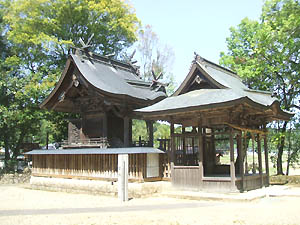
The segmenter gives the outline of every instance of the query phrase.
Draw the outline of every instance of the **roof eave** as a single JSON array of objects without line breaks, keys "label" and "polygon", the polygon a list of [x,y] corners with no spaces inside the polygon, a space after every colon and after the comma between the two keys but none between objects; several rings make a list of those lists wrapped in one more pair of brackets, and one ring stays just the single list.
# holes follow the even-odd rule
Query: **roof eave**
[{"label": "roof eave", "polygon": [[59,80],[56,84],[55,87],[47,97],[39,106],[41,109],[46,109],[50,110],[52,108],[48,107],[47,106],[48,102],[51,100],[58,90],[62,83],[68,71],[72,61],[73,61],[70,56],[68,58],[63,72],[62,75]]}]

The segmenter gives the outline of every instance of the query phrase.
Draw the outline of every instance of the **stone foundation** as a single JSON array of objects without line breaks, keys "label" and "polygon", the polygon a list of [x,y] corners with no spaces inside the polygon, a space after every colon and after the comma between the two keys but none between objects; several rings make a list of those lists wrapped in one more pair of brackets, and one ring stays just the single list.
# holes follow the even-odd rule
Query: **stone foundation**
[{"label": "stone foundation", "polygon": [[0,184],[20,184],[29,183],[31,175],[31,170],[29,169],[25,169],[23,173],[19,173],[3,174],[0,175]]},{"label": "stone foundation", "polygon": [[[95,180],[66,179],[62,178],[58,178],[38,177],[32,176],[30,180],[31,187],[34,189],[48,190],[53,191],[60,191],[76,193],[85,193],[107,195],[114,196],[118,196],[118,183],[116,182],[101,181]],[[129,198],[137,198],[150,196],[171,188],[171,183],[164,181],[159,181],[155,182],[135,183],[128,183],[128,194]]]}]

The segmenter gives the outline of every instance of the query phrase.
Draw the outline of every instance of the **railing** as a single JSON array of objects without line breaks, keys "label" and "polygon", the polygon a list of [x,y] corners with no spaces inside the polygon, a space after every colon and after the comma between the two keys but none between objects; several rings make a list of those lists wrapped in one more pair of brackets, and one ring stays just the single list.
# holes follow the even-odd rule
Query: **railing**
[{"label": "railing", "polygon": [[71,148],[90,148],[94,147],[99,148],[106,148],[110,145],[109,144],[106,137],[102,137],[100,138],[95,138],[83,139],[79,139],[68,141],[70,140],[66,140],[60,143],[62,147],[62,148],[66,149]]},{"label": "railing", "polygon": [[148,141],[141,140],[137,141],[133,141],[132,143],[132,147],[151,147],[150,144],[150,142]]}]

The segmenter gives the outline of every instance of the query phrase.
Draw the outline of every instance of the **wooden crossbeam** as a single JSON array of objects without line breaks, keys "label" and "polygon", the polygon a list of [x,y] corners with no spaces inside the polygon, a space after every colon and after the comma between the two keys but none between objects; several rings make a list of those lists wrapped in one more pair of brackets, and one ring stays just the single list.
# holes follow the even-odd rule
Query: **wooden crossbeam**
[{"label": "wooden crossbeam", "polygon": [[266,131],[261,130],[257,129],[250,128],[241,126],[228,123],[225,123],[229,126],[235,129],[243,131],[247,131],[251,133],[263,134],[264,135],[268,134],[268,132]]}]

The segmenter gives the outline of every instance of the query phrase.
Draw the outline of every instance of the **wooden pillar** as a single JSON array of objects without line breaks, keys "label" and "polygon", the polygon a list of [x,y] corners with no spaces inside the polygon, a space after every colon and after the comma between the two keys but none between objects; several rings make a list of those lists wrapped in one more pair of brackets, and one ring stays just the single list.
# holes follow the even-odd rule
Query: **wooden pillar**
[{"label": "wooden pillar", "polygon": [[252,157],[253,162],[252,169],[252,174],[256,173],[255,162],[255,138],[253,133],[251,134],[252,140],[252,154],[253,152]]},{"label": "wooden pillar", "polygon": [[153,147],[154,143],[153,128],[153,121],[146,121],[147,128],[149,136],[149,146],[152,147]]},{"label": "wooden pillar", "polygon": [[107,129],[108,131],[107,126],[107,116],[105,112],[103,115],[103,120],[102,127],[103,125],[102,130],[102,135],[103,137],[107,137]]},{"label": "wooden pillar", "polygon": [[124,119],[124,147],[129,147],[129,117],[125,116]]},{"label": "wooden pillar", "polygon": [[231,184],[231,189],[234,190],[236,189],[235,182],[236,178],[235,173],[234,156],[234,145],[233,134],[233,130],[231,127],[230,136],[230,168]]},{"label": "wooden pillar", "polygon": [[247,139],[247,133],[245,130],[244,135],[244,142],[245,156],[245,174],[248,175],[248,154]]},{"label": "wooden pillar", "polygon": [[171,144],[171,178],[173,181],[174,177],[174,165],[176,160],[175,145],[174,127],[174,123],[172,121],[170,124],[170,128]]},{"label": "wooden pillar", "polygon": [[129,122],[129,146],[132,146],[133,141],[132,140],[132,120],[130,117]]},{"label": "wooden pillar", "polygon": [[267,138],[267,134],[265,134],[264,139],[264,145],[265,159],[265,163],[266,171],[267,179],[266,186],[269,186],[269,166],[268,151],[268,147]]},{"label": "wooden pillar", "polygon": [[[240,157],[239,158],[240,173],[241,179],[241,192],[243,192],[245,190],[244,185],[244,153],[246,153],[245,149],[243,148],[245,148],[245,144],[243,142],[244,138],[243,137],[243,132],[241,131],[240,131],[238,140],[239,144],[238,143],[239,149],[238,149]],[[246,132],[244,132],[244,136],[245,134],[246,136]]]},{"label": "wooden pillar", "polygon": [[182,161],[183,159],[183,166],[184,164],[186,167],[187,163],[186,157],[187,159],[186,150],[186,145],[185,130],[185,126],[182,125],[182,137],[181,135],[183,148],[182,151],[183,149],[183,156]]},{"label": "wooden pillar", "polygon": [[203,166],[203,149],[204,151],[203,146],[203,129],[201,123],[199,123],[198,130],[198,135],[199,141],[198,146],[199,144],[198,151],[199,151],[198,153],[198,157],[199,173],[200,175],[199,180],[200,180],[199,185],[200,189],[202,188],[203,184],[204,171]]},{"label": "wooden pillar", "polygon": [[258,156],[259,172],[261,184],[261,187],[263,187],[263,181],[262,166],[262,160],[261,149],[261,145],[260,134],[257,134],[257,142]]}]

